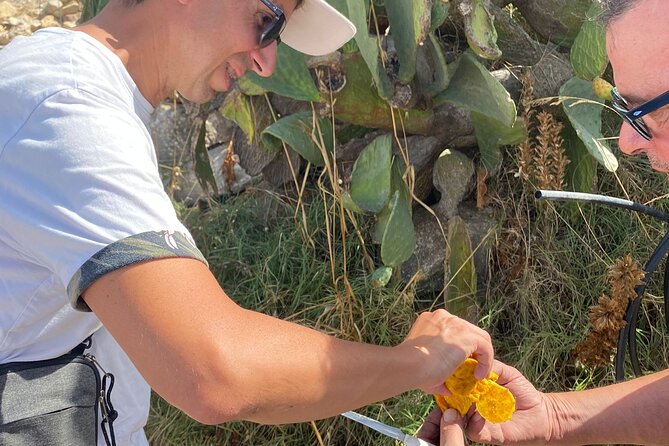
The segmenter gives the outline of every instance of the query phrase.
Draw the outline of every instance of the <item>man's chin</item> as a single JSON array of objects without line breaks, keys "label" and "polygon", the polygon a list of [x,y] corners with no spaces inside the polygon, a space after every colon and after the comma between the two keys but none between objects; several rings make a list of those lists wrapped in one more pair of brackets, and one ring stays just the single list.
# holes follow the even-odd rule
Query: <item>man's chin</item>
[{"label": "man's chin", "polygon": [[651,168],[656,171],[667,174],[669,174],[669,162],[666,161],[653,158],[650,158],[650,160]]},{"label": "man's chin", "polygon": [[180,96],[190,102],[198,104],[203,104],[211,101],[217,92],[209,89],[208,90],[195,93],[184,93],[177,91]]}]

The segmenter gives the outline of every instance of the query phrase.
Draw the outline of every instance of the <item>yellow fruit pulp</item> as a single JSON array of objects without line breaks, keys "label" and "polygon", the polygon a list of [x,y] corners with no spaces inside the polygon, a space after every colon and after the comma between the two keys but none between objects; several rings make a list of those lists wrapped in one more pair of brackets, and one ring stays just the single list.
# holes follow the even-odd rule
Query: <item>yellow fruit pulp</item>
[{"label": "yellow fruit pulp", "polygon": [[475,378],[474,373],[478,363],[474,358],[467,358],[445,382],[445,385],[452,395],[433,395],[439,408],[443,411],[449,408],[455,409],[463,416],[468,412],[472,404],[476,404],[476,409],[483,418],[493,423],[499,423],[510,420],[515,410],[515,398],[509,390],[495,382],[499,376],[491,371],[489,377],[479,381]]}]

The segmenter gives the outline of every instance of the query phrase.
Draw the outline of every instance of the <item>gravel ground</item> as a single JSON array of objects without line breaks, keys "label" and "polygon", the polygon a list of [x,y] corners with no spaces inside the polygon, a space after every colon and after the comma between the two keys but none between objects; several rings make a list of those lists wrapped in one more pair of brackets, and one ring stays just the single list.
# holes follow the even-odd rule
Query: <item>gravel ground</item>
[{"label": "gravel ground", "polygon": [[75,27],[81,15],[81,2],[77,0],[0,0],[0,48],[8,43],[17,35],[28,35],[39,29],[53,26],[66,27]]}]

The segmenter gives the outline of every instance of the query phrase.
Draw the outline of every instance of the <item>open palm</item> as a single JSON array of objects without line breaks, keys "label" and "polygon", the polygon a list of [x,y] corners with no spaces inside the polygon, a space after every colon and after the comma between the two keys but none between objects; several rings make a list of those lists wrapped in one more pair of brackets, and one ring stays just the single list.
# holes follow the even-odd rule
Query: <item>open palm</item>
[{"label": "open palm", "polygon": [[516,411],[510,421],[499,424],[494,424],[486,421],[476,412],[471,413],[467,426],[467,436],[472,440],[482,443],[504,445],[539,445],[546,444],[551,437],[551,419],[552,407],[550,399],[547,395],[540,392],[516,369],[496,360],[492,369],[499,374],[498,383],[509,389],[516,399]]}]

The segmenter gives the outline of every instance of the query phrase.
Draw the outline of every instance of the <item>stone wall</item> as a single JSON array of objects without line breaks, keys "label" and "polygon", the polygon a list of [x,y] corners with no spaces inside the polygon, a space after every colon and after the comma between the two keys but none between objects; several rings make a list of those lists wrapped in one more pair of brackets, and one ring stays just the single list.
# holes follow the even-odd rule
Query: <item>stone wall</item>
[{"label": "stone wall", "polygon": [[39,29],[56,26],[70,28],[75,26],[81,15],[81,5],[79,0],[1,0],[0,5],[0,48],[9,43],[17,35],[28,35]]}]

